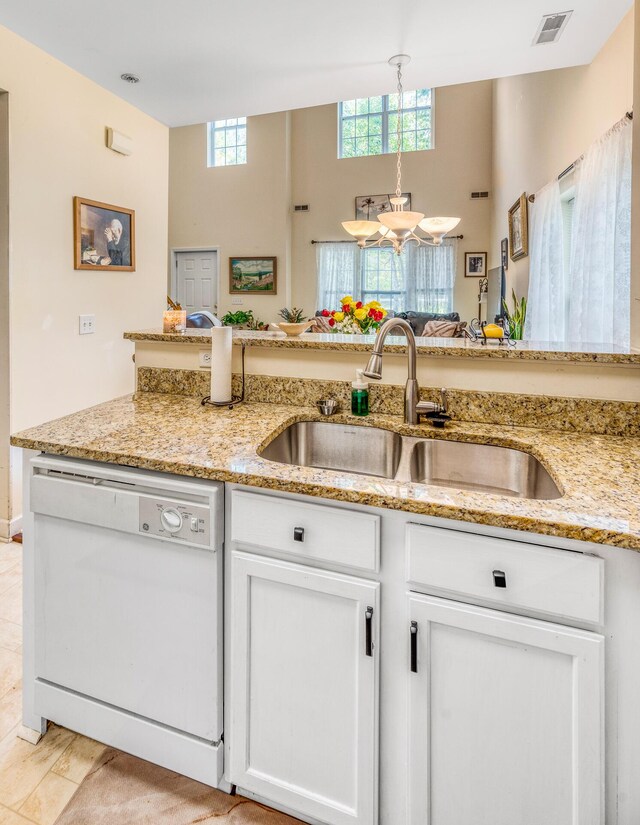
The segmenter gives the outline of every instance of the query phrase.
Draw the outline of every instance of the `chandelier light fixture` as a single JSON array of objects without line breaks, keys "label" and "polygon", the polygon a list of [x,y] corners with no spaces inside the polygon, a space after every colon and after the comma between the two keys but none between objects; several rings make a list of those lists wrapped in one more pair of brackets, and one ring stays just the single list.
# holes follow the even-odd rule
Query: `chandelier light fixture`
[{"label": "chandelier light fixture", "polygon": [[[356,239],[361,248],[376,246],[380,247],[391,246],[398,255],[402,253],[405,244],[440,246],[446,234],[452,231],[460,223],[460,218],[452,217],[425,217],[422,212],[405,211],[404,206],[408,199],[402,196],[402,130],[401,126],[403,101],[402,67],[410,61],[410,55],[399,54],[389,59],[389,65],[396,67],[398,100],[397,115],[397,179],[395,196],[390,199],[392,211],[380,213],[377,221],[361,220],[342,222],[343,228]],[[418,228],[425,234],[420,236],[415,232]]]}]

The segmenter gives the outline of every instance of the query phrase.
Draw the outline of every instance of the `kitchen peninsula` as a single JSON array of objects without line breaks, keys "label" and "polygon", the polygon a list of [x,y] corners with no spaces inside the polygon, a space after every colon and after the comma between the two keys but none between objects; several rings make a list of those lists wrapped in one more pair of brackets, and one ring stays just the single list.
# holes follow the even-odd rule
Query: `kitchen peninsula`
[{"label": "kitchen peninsula", "polygon": [[[639,809],[637,740],[635,629],[640,618],[640,427],[634,402],[511,395],[490,405],[490,394],[451,389],[453,420],[442,430],[401,423],[402,387],[386,384],[372,389],[373,414],[359,422],[345,410],[348,381],[247,374],[245,402],[232,409],[201,406],[208,371],[186,366],[143,366],[137,349],[138,392],[15,435],[12,443],[25,449],[25,494],[33,496],[27,538],[26,610],[32,614],[24,645],[31,649],[25,692],[25,722],[36,728],[47,717],[225,790],[230,788],[312,823],[418,824],[427,794],[436,801],[463,771],[467,793],[447,806],[462,823],[477,809],[490,809],[505,777],[520,794],[503,799],[504,808],[515,818],[524,794],[535,821],[604,823],[632,824]],[[203,558],[190,532],[206,521],[213,560],[224,561],[211,580],[225,611],[210,633],[220,633],[209,668],[224,661],[224,741],[180,719],[181,700],[167,673],[164,715],[157,709],[160,673],[135,673],[148,694],[145,727],[132,714],[133,698],[114,703],[100,684],[80,698],[71,673],[49,678],[35,592],[47,606],[56,603],[55,570],[43,581],[37,536],[52,522],[76,519],[70,496],[84,494],[87,483],[124,512],[132,506],[119,502],[138,489],[140,515],[122,527],[137,544],[154,539],[175,555],[173,575],[184,575],[189,557]],[[531,499],[517,494],[509,478],[495,477],[494,491],[451,479],[445,484],[279,462],[262,455],[274,441],[302,421],[358,437],[372,454],[380,432],[422,443],[437,440],[490,451],[509,450],[534,457],[553,480],[558,495]],[[314,402],[328,390],[343,403],[343,412],[323,420]],[[207,639],[202,623],[196,628],[178,611],[181,639]],[[200,338],[192,348],[189,342],[147,343],[182,348],[197,363]],[[162,642],[150,627],[143,644],[170,649],[175,633]],[[199,725],[209,716],[196,697],[191,706]],[[111,642],[98,642],[103,655],[117,668]],[[108,544],[99,544],[104,559],[92,552],[93,564],[108,564]],[[209,517],[193,511],[211,496]],[[56,483],[62,492],[49,500],[42,492]],[[605,365],[635,373],[632,355],[625,366]],[[95,624],[89,613],[74,615],[74,620]]]}]

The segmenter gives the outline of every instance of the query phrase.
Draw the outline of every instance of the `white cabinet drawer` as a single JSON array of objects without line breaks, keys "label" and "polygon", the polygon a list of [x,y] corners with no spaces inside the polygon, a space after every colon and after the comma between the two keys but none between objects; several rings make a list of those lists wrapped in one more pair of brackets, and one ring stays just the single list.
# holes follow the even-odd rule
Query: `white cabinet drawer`
[{"label": "white cabinet drawer", "polygon": [[377,571],[379,567],[379,548],[380,518],[376,515],[322,505],[311,504],[263,494],[257,494],[236,490],[231,495],[231,539],[243,545],[278,551],[298,560],[312,560],[344,565],[362,570]]},{"label": "white cabinet drawer", "polygon": [[407,579],[412,589],[424,588],[477,599],[497,605],[544,613],[564,618],[599,624],[603,623],[603,589],[604,561],[598,557],[458,531],[409,523],[407,527]]}]

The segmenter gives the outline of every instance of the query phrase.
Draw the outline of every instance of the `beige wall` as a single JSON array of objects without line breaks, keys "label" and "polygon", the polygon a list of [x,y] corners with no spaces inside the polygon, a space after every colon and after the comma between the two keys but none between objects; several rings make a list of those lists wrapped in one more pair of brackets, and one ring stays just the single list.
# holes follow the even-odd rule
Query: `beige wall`
[{"label": "beige wall", "polygon": [[[504,78],[494,81],[493,142],[493,213],[490,266],[499,264],[500,240],[508,235],[508,209],[523,192],[534,193],[548,183],[575,160],[633,106],[634,15],[632,9],[591,64],[586,66]],[[529,258],[509,263],[507,290],[514,286],[518,295],[527,295]]]},{"label": "beige wall", "polygon": [[[167,228],[168,129],[7,30],[0,27],[0,87],[8,92],[10,152],[10,240],[11,428],[15,431],[133,390],[134,376],[130,345],[121,339],[124,329],[157,325],[165,304]],[[72,196],[77,195],[136,209],[137,272],[93,272],[73,270]],[[120,156],[105,148],[105,126],[112,126],[133,138],[134,152],[131,157]],[[78,314],[95,313],[97,332],[92,335],[78,336]]]},{"label": "beige wall", "polygon": [[[463,219],[454,234],[464,234],[464,240],[460,242],[454,304],[461,317],[468,319],[477,316],[477,278],[464,278],[464,251],[485,251],[490,229],[490,205],[488,201],[470,201],[470,191],[490,189],[491,183],[491,131],[492,83],[486,81],[437,89],[435,93],[435,133],[434,150],[404,153],[403,158],[403,190],[411,192],[413,209],[429,215],[458,215]],[[337,159],[337,105],[330,105],[293,111],[292,152],[293,203],[309,203],[311,212],[294,214],[292,268],[293,303],[310,311],[316,309],[316,251],[310,240],[342,240],[348,237],[341,226],[341,221],[355,218],[354,196],[393,192],[395,188],[395,159],[389,155],[347,159]]]},{"label": "beige wall", "polygon": [[8,94],[0,92],[0,539],[8,537],[11,516],[10,473],[10,451],[8,438],[10,433],[10,406],[9,399],[10,377],[9,348],[10,333],[9,326],[9,192]]},{"label": "beige wall", "polygon": [[[221,315],[231,309],[252,309],[258,318],[275,321],[278,310],[289,303],[290,211],[290,172],[289,129],[290,117],[287,112],[249,118],[248,132],[248,161],[246,165],[207,168],[207,143],[206,124],[170,129],[169,217],[169,248],[186,248],[219,247],[221,279],[218,310]],[[242,304],[232,306],[229,291],[229,256],[278,256],[277,296],[241,296]]]},{"label": "beige wall", "polygon": [[[280,307],[294,303],[310,314],[316,309],[315,247],[309,241],[348,239],[339,223],[354,217],[354,200],[357,195],[385,193],[395,190],[395,160],[391,155],[341,160],[337,158],[337,105],[332,105],[248,118],[248,165],[207,169],[205,124],[170,130],[170,195],[169,228],[170,248],[220,246],[221,256],[220,314],[232,308],[228,291],[228,259],[230,255],[278,255],[278,296],[243,297],[243,309],[251,308],[263,320],[275,320]],[[464,251],[485,251],[490,228],[490,203],[470,201],[470,191],[491,187],[491,85],[490,81],[438,89],[435,98],[435,150],[405,154],[403,158],[404,187],[412,193],[413,207],[428,214],[459,215],[463,218],[458,231],[466,236],[461,243],[454,305],[465,319],[477,314],[477,279],[464,279]],[[293,203],[310,203],[310,213],[292,215]]]}]

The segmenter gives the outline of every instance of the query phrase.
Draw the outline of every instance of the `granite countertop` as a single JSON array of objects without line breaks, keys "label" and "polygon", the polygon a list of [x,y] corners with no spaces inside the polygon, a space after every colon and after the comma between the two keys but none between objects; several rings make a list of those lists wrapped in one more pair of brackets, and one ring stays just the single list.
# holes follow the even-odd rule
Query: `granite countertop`
[{"label": "granite countertop", "polygon": [[401,417],[377,414],[359,420],[348,414],[334,415],[333,421],[379,426],[405,434],[497,444],[524,449],[542,461],[564,494],[557,500],[537,501],[497,495],[274,463],[261,458],[257,452],[294,421],[322,419],[315,408],[263,403],[244,403],[232,410],[201,406],[199,399],[167,394],[139,393],[99,405],[14,435],[12,445],[57,454],[191,476],[226,481],[421,514],[636,549],[640,551],[640,439],[561,432],[520,427],[451,422],[444,431],[403,425]]},{"label": "granite countertop", "polygon": [[[484,344],[461,338],[433,338],[417,337],[417,355],[465,358],[488,358],[545,361],[568,361],[572,362],[640,365],[640,353],[621,348],[607,347],[596,344],[578,344],[552,342],[518,341],[512,345]],[[283,333],[233,330],[233,344],[255,347],[362,352],[370,353],[375,339],[375,335],[353,335],[308,333],[295,337],[288,337]],[[207,345],[210,338],[210,329],[189,329],[184,333],[165,333],[157,329],[124,332],[124,338],[133,341],[147,341]],[[405,337],[390,335],[385,342],[385,352],[406,353]]]}]

